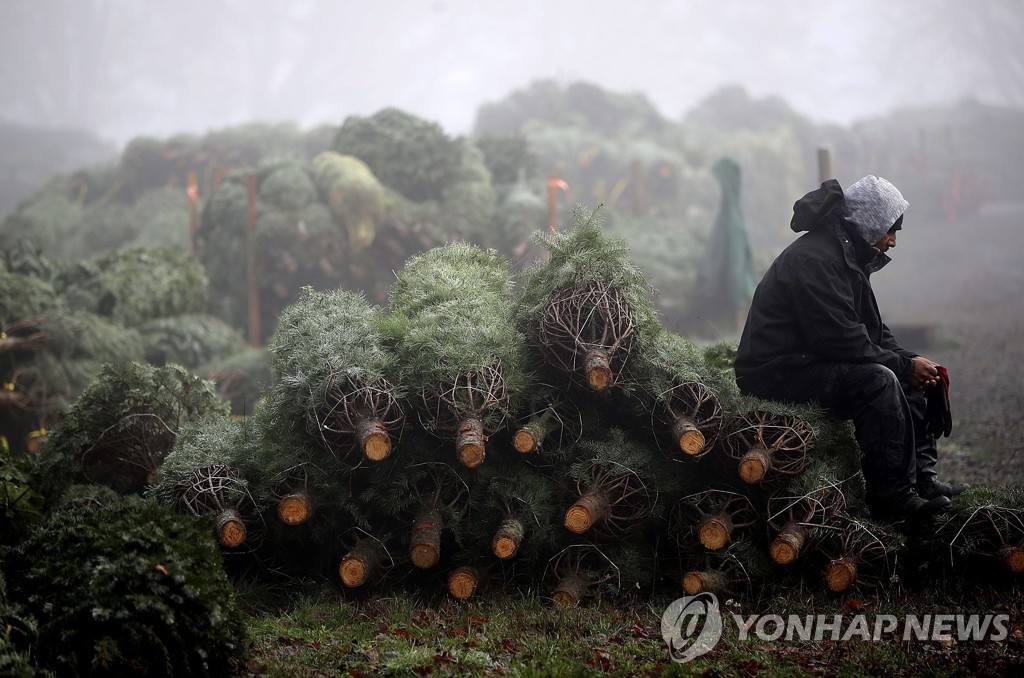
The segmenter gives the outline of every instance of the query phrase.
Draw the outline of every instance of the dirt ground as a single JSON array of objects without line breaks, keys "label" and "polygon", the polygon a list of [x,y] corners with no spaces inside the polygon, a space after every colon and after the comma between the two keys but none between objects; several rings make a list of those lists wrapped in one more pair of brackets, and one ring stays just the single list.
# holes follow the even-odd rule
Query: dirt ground
[{"label": "dirt ground", "polygon": [[[947,223],[915,223],[909,213],[895,250],[890,253],[894,261],[872,279],[884,319],[904,345],[945,365],[951,375],[951,407],[954,418],[953,434],[940,440],[940,474],[948,479],[986,485],[1024,484],[1024,259],[1024,205],[991,206],[972,216]],[[932,335],[914,347],[914,334],[905,330],[908,339],[900,339],[899,326],[926,326]]]}]

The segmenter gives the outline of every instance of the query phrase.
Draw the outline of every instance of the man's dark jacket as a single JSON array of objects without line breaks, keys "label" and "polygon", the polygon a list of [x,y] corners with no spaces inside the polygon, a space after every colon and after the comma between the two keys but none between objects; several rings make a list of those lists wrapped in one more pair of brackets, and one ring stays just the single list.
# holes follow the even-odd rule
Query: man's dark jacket
[{"label": "man's dark jacket", "polygon": [[738,349],[735,370],[741,392],[770,398],[787,379],[799,378],[801,370],[838,363],[876,363],[888,367],[903,381],[913,373],[912,353],[901,348],[883,322],[869,280],[869,274],[889,262],[889,258],[857,236],[846,221],[843,191],[838,182],[829,180],[796,202],[791,227],[796,232],[807,231],[778,256],[756,288]]}]

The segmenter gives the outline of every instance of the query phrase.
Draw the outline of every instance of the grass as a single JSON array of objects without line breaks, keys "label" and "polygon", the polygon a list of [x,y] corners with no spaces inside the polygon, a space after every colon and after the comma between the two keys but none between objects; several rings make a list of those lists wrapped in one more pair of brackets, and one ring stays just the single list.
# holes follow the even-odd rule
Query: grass
[{"label": "grass", "polygon": [[[557,608],[535,592],[500,592],[463,601],[416,591],[354,599],[327,585],[287,603],[260,601],[254,590],[241,595],[250,608],[251,657],[243,675],[284,676],[376,676],[441,675],[579,676],[601,674],[628,676],[827,675],[849,676],[1010,675],[1024,671],[1024,600],[1014,584],[996,589],[966,588],[954,590],[894,591],[875,596],[838,596],[796,588],[757,600],[721,601],[726,618],[722,640],[711,652],[686,664],[674,664],[661,634],[661,615],[673,596],[628,601],[598,600],[579,607]],[[803,615],[810,614],[842,615],[844,631],[856,615],[865,615],[870,626],[878,615],[896,615],[901,626],[880,640],[814,641],[741,639],[731,613],[746,617],[753,614]],[[1007,614],[1005,641],[902,641],[903,619],[909,614]]]}]

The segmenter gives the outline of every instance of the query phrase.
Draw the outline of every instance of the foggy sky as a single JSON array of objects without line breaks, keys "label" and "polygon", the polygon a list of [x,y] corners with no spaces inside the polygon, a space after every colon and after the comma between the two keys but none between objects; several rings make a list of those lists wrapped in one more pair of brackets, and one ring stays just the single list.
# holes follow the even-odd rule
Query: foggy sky
[{"label": "foggy sky", "polygon": [[740,83],[755,97],[779,96],[811,120],[844,124],[908,105],[947,104],[966,97],[1005,105],[1024,105],[1022,20],[1024,4],[1010,0],[906,0],[896,3],[879,0],[516,0],[377,0],[373,2],[314,0],[17,0],[0,0],[0,120],[45,126],[84,127],[120,143],[140,134],[159,136],[204,131],[242,123],[292,121],[305,128],[394,106],[441,124],[451,134],[470,133],[479,104],[499,100],[537,80],[586,81],[616,92],[645,94],[667,118],[676,119],[720,87]]}]

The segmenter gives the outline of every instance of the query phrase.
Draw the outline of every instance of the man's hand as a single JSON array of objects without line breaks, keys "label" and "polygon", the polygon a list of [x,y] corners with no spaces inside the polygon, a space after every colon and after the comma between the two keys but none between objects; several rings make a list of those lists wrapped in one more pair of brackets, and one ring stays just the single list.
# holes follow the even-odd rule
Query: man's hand
[{"label": "man's hand", "polygon": [[917,356],[912,359],[914,364],[914,370],[908,380],[909,385],[914,389],[923,391],[932,388],[939,383],[938,364],[922,356]]}]

